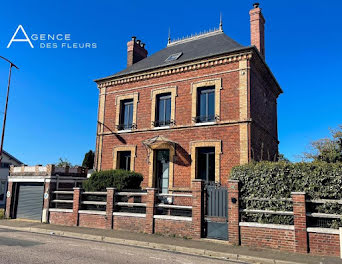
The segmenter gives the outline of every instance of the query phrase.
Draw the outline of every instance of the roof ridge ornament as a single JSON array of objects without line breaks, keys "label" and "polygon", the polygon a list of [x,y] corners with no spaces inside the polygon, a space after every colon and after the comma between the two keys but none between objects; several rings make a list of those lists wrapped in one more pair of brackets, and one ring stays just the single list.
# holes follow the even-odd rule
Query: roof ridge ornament
[{"label": "roof ridge ornament", "polygon": [[168,44],[172,43],[171,42],[171,35],[170,28],[169,26],[168,39]]},{"label": "roof ridge ornament", "polygon": [[219,31],[220,29],[223,33],[223,27],[222,16],[222,12],[220,12],[220,18]]},{"label": "roof ridge ornament", "polygon": [[222,28],[220,26],[219,28],[215,28],[195,34],[189,35],[185,37],[181,38],[174,39],[169,41],[167,45],[168,46],[170,46],[180,44],[194,40],[215,35],[223,32]]}]

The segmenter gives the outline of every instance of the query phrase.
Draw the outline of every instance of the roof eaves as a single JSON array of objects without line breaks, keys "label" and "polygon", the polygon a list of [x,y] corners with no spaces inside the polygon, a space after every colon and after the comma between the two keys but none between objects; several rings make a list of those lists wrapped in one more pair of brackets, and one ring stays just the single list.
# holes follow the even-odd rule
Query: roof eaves
[{"label": "roof eaves", "polygon": [[10,157],[12,159],[21,164],[25,164],[19,160],[4,150],[3,149],[3,153]]},{"label": "roof eaves", "polygon": [[253,45],[254,46],[249,46],[252,48],[259,58],[261,60],[272,77],[274,81],[277,86],[278,90],[280,94],[284,92],[283,91],[280,86],[278,82],[273,73],[266,62],[264,57],[260,54],[259,50]]},{"label": "roof eaves", "polygon": [[248,50],[252,48],[252,46],[243,46],[232,50],[228,52],[214,53],[209,55],[192,58],[188,60],[180,61],[182,62],[167,65],[163,65],[156,67],[145,68],[145,69],[138,71],[129,73],[118,74],[120,75],[116,74],[110,76],[97,79],[94,80],[94,82],[99,83],[103,81],[107,81],[110,79],[114,80],[118,78],[121,78],[127,76],[131,76],[152,70],[160,69],[165,68],[170,66],[174,66],[179,65],[184,63],[188,63],[193,61],[201,59],[214,57],[220,55],[233,53],[241,51]]}]

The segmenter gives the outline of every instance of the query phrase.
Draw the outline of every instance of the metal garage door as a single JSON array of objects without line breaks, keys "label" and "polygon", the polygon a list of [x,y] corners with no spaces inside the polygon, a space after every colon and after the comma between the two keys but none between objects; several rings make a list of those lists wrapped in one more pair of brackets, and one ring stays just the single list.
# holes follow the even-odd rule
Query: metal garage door
[{"label": "metal garage door", "polygon": [[19,187],[19,193],[17,209],[17,218],[22,218],[36,220],[41,220],[42,213],[43,199],[44,186],[43,185],[21,184]]}]

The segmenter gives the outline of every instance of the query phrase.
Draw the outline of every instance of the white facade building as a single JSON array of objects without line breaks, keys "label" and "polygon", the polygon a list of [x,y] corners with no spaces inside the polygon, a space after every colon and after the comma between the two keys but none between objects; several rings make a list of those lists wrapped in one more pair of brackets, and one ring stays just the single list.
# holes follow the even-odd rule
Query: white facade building
[{"label": "white facade building", "polygon": [[0,208],[4,208],[6,199],[7,183],[9,174],[9,169],[11,165],[18,166],[23,165],[23,163],[5,151],[3,151],[2,156],[2,160],[0,168]]}]

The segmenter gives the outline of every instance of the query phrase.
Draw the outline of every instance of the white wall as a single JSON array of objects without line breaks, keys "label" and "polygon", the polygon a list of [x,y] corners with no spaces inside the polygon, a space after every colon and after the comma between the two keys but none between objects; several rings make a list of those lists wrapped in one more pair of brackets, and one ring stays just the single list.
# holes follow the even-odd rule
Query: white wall
[{"label": "white wall", "polygon": [[[6,199],[7,185],[7,181],[9,173],[9,168],[2,168],[2,166],[0,166],[0,207],[3,207],[5,203]],[[12,159],[5,153],[3,153],[2,159],[2,163],[9,163],[10,165],[19,166],[22,164],[18,162],[17,161]]]}]

